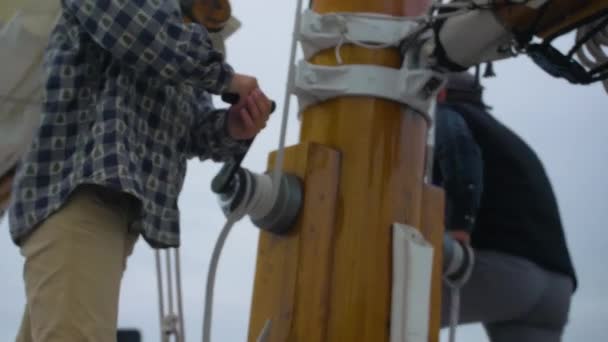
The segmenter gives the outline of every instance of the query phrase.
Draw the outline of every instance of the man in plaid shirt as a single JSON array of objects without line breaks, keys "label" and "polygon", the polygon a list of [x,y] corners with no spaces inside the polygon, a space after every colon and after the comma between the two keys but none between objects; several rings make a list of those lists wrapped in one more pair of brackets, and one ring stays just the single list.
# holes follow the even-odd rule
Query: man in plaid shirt
[{"label": "man in plaid shirt", "polygon": [[[251,138],[263,128],[270,113],[271,103],[258,87],[255,78],[234,73],[221,54],[212,47],[206,30],[198,24],[184,24],[176,0],[62,0],[62,12],[57,25],[51,34],[45,58],[46,86],[41,127],[16,173],[9,215],[11,236],[25,258],[24,276],[27,302],[18,341],[115,341],[119,287],[126,261],[138,236],[142,235],[151,246],[159,248],[179,245],[179,215],[177,199],[182,187],[188,158],[221,160],[244,151],[244,140]],[[213,109],[209,93],[217,94],[238,93],[240,101],[227,110]]]}]

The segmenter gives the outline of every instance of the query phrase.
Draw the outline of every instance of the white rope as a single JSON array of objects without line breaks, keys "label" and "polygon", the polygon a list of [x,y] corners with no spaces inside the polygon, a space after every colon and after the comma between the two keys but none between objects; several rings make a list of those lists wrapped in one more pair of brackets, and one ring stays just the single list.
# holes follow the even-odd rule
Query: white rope
[{"label": "white rope", "polygon": [[288,66],[288,71],[287,84],[284,96],[282,118],[279,142],[277,157],[275,161],[275,165],[273,177],[273,185],[275,183],[274,198],[278,197],[279,186],[283,165],[285,144],[291,97],[294,87],[296,50],[298,41],[299,31],[301,20],[302,5],[303,1],[302,0],[298,0],[295,9],[295,17],[292,35],[292,40],[290,50],[290,56]]},{"label": "white rope", "polygon": [[[590,69],[598,67],[608,62],[608,55],[604,49],[608,49],[608,27],[605,27],[598,32],[579,49],[576,54],[582,64]],[[583,26],[577,30],[576,38],[577,42],[602,21],[605,20],[605,17]],[[603,80],[603,86],[608,93],[608,80]]]},{"label": "white rope", "polygon": [[[168,295],[168,304],[169,320],[171,320],[174,315],[173,293],[172,275],[171,260],[169,250],[164,250],[165,254],[166,268],[167,272],[166,273],[166,280]],[[171,329],[171,331],[173,327],[170,327]]]},{"label": "white rope", "polygon": [[343,60],[342,60],[340,51],[345,39],[344,34],[340,37],[340,39],[334,50],[335,56],[337,63],[337,64],[341,65],[343,64]]},{"label": "white rope", "polygon": [[220,255],[228,235],[235,223],[245,216],[247,212],[247,201],[251,194],[251,186],[250,182],[246,182],[246,187],[243,201],[241,206],[238,207],[228,215],[227,220],[220,233],[216,241],[211,257],[208,271],[205,298],[203,320],[203,325],[202,342],[210,342],[211,336],[211,327],[213,311],[214,290],[216,274]]},{"label": "white rope", "polygon": [[228,234],[236,221],[233,219],[229,218],[226,222],[220,233],[216,242],[212,255],[208,272],[206,289],[203,322],[203,333],[202,342],[210,342],[211,332],[211,324],[212,320],[215,279],[220,254]]},{"label": "white rope", "polygon": [[[155,249],[155,255],[158,293],[159,295],[159,313],[161,337],[161,341],[168,342],[171,336],[174,336],[177,342],[184,342],[185,340],[181,285],[181,276],[179,256],[179,252],[178,248],[172,248],[163,250]],[[164,291],[162,277],[163,277],[161,257],[161,253],[165,253],[166,270],[167,302],[166,312],[165,307]],[[174,257],[175,273],[171,266],[171,249],[174,253]],[[177,306],[177,312],[176,314],[174,303],[174,298]],[[175,293],[173,286],[175,283]]]},{"label": "white rope", "polygon": [[474,253],[472,248],[468,245],[462,245],[464,251],[468,256],[469,260],[469,264],[462,276],[457,279],[453,280],[446,276],[444,276],[444,281],[450,290],[450,304],[449,327],[448,337],[449,342],[455,342],[456,338],[456,330],[459,322],[460,304],[460,290],[469,279],[471,275],[474,265]]},{"label": "white rope", "polygon": [[176,279],[176,289],[178,312],[178,317],[179,331],[178,340],[181,342],[185,342],[185,330],[186,332],[184,321],[184,315],[182,301],[181,271],[179,252],[179,248],[174,248],[175,259]]},{"label": "white rope", "polygon": [[449,330],[448,337],[449,335],[448,342],[456,342],[456,331],[459,321],[460,299],[460,287],[450,287],[450,305]]},{"label": "white rope", "polygon": [[[215,281],[219,260],[223,247],[228,236],[235,223],[247,215],[254,217],[265,215],[271,209],[275,199],[273,193],[273,183],[271,179],[268,175],[254,175],[255,179],[248,179],[245,183],[246,187],[241,204],[228,215],[227,220],[219,235],[213,250],[208,271],[205,298],[202,342],[210,342],[211,338],[211,332]],[[253,182],[256,182],[255,190],[252,186]],[[276,187],[281,183],[277,182]]]},{"label": "white rope", "polygon": [[165,342],[168,338],[166,335],[165,337],[163,321],[164,323],[164,295],[162,279],[162,273],[160,257],[160,250],[155,250],[156,271],[157,279],[157,284],[159,304],[158,309],[159,307],[159,321],[160,333],[161,341]]}]

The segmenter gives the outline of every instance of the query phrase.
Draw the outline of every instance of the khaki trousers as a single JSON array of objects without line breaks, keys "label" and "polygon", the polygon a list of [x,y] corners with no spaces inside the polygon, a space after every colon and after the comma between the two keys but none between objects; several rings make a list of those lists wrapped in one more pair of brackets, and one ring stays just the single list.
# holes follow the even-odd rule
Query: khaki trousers
[{"label": "khaki trousers", "polygon": [[117,320],[120,285],[127,258],[132,252],[137,236],[128,230],[138,203],[131,196],[94,185],[85,185],[77,188],[63,207],[42,223],[21,245],[21,254],[25,257],[24,278],[27,301],[20,330],[17,338],[17,342],[105,342],[116,341]]}]

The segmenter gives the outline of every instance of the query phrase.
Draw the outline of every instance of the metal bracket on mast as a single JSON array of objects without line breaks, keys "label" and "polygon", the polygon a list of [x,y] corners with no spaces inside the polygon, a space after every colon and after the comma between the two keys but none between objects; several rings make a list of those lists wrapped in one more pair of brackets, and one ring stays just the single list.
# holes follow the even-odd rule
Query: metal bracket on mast
[{"label": "metal bracket on mast", "polygon": [[[391,100],[412,108],[430,121],[427,114],[436,94],[445,81],[443,75],[426,68],[410,68],[406,63],[399,69],[374,65],[361,65],[355,64],[332,66],[321,66],[302,61],[297,65],[293,92],[299,99],[299,114],[306,108],[317,103],[340,96],[371,96]],[[334,13],[322,15],[309,10],[303,13],[299,36],[305,58],[309,58],[321,50],[334,47],[339,64],[341,64],[340,49],[343,44],[353,44],[372,49],[398,47],[406,40],[417,39],[419,35],[426,31],[421,18],[394,17],[385,15],[358,13]]]}]

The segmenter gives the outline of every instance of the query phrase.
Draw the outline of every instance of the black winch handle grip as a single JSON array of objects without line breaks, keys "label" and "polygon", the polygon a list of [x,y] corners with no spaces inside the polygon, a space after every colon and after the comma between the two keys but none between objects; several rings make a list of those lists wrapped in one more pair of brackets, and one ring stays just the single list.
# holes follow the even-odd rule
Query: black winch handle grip
[{"label": "black winch handle grip", "polygon": [[[228,190],[234,176],[240,168],[241,163],[245,156],[254,139],[253,137],[245,142],[247,149],[244,153],[236,155],[232,159],[225,162],[218,174],[214,178],[211,185],[212,191],[216,193],[223,193]],[[229,104],[236,104],[239,100],[239,94],[231,93],[225,93],[221,95],[221,100]],[[275,111],[276,107],[276,103],[271,100],[271,113]]]},{"label": "black winch handle grip", "polygon": [[[234,105],[235,104],[239,102],[240,98],[239,94],[233,93],[225,93],[221,95],[221,97],[222,101],[226,103]],[[271,111],[269,112],[273,113],[274,112],[276,108],[276,104],[275,102],[271,100]]]}]

